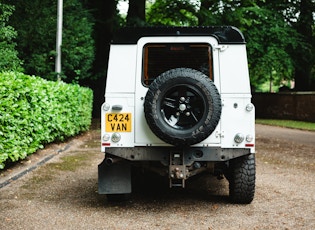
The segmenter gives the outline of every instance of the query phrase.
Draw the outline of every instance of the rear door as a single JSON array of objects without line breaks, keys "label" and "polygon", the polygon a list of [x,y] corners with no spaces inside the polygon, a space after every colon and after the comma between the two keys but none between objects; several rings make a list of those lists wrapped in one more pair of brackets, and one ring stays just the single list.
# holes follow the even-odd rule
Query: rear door
[{"label": "rear door", "polygon": [[[220,91],[220,81],[215,76],[219,73],[218,68],[218,56],[213,47],[217,47],[217,40],[211,37],[152,37],[148,38],[141,38],[138,43],[137,52],[136,87],[135,105],[136,109],[135,126],[135,141],[136,145],[167,145],[153,134],[146,123],[143,108],[144,100],[150,84],[162,73],[168,70],[176,68],[190,68],[195,69],[203,73],[213,80],[218,90]],[[220,142],[220,125],[219,123],[216,129],[209,138],[208,138],[198,145],[221,143]]]}]

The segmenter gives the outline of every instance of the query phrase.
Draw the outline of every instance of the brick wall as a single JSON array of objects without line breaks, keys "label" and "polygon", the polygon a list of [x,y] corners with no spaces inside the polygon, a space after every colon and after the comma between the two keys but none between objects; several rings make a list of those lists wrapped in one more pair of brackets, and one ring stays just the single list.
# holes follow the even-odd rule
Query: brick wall
[{"label": "brick wall", "polygon": [[252,101],[255,106],[256,110],[256,118],[279,119],[285,119],[306,121],[315,122],[315,92],[297,92],[293,93],[290,92],[286,93],[254,93],[253,96]]}]

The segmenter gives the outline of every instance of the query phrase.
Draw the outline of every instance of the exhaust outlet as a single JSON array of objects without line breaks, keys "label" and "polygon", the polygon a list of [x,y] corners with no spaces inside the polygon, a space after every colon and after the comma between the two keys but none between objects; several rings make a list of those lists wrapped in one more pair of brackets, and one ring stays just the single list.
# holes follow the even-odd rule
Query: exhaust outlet
[{"label": "exhaust outlet", "polygon": [[105,159],[105,163],[109,166],[122,160],[119,158],[118,158],[109,157]]}]

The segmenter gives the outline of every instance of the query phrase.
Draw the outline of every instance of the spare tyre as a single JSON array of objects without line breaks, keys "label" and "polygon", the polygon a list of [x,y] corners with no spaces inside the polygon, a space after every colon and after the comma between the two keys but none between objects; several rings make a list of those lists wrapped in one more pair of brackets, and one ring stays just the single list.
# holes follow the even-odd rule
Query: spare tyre
[{"label": "spare tyre", "polygon": [[207,138],[215,129],[220,119],[221,113],[221,99],[217,89],[213,82],[204,74],[196,70],[187,68],[176,68],[163,73],[154,80],[151,84],[145,98],[144,107],[145,117],[148,125],[155,135],[167,143],[178,146],[183,145],[192,145],[200,142]]}]

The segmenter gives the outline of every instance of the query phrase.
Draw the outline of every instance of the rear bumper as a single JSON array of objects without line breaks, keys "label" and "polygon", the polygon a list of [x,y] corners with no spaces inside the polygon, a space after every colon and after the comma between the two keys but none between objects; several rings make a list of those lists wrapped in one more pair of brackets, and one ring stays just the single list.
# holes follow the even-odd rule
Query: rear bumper
[{"label": "rear bumper", "polygon": [[214,162],[224,162],[242,156],[247,155],[251,153],[250,148],[227,148],[205,147],[189,147],[185,148],[165,147],[149,147],[144,147],[122,148],[106,148],[106,153],[110,154],[117,157],[125,159],[131,161],[158,161],[165,165],[169,165],[169,159],[170,154],[178,153],[183,155],[184,165],[192,165],[195,161]]}]

